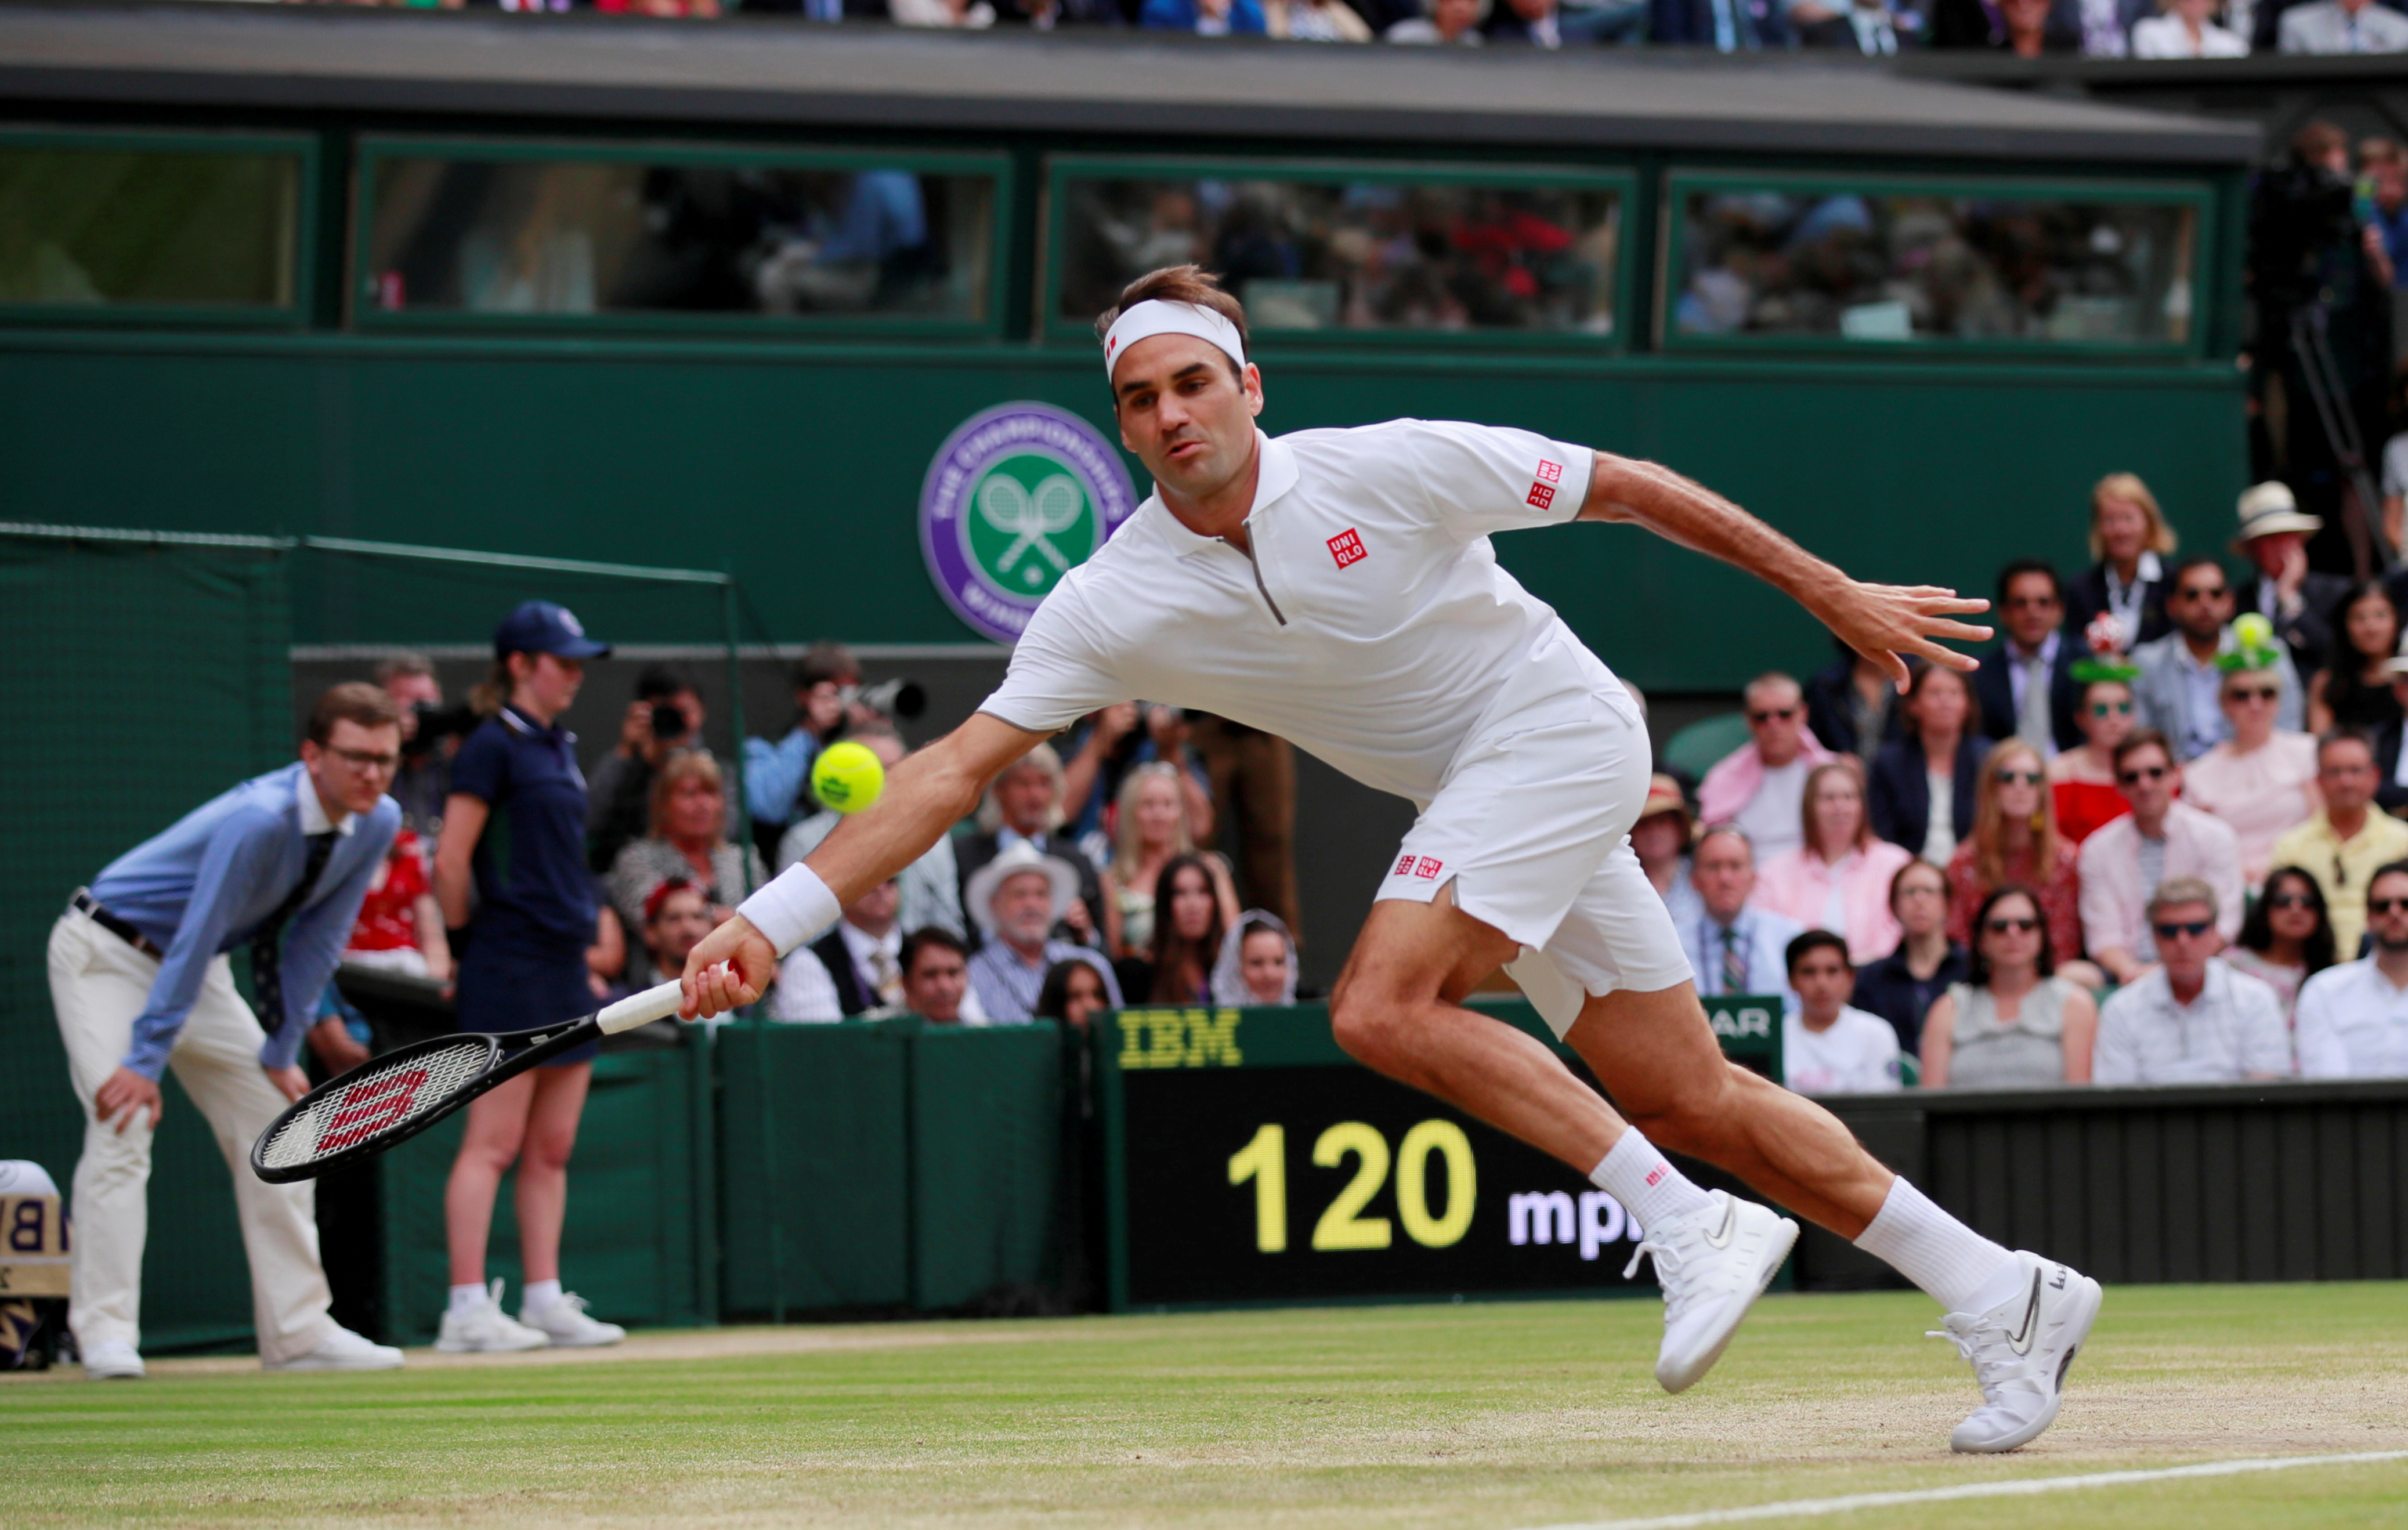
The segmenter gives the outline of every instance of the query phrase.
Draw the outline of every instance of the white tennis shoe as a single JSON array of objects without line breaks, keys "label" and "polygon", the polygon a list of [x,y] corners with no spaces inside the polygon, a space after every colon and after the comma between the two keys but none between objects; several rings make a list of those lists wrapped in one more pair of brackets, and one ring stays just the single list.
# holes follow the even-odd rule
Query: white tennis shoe
[{"label": "white tennis shoe", "polygon": [[1999,1452],[2015,1450],[2045,1431],[2058,1415],[2065,1375],[2089,1334],[2104,1297],[2099,1282],[2062,1265],[2019,1250],[2015,1255],[2025,1275],[2023,1288],[2012,1299],[1981,1314],[1949,1313],[1942,1328],[1927,1336],[1949,1339],[1971,1366],[1985,1401],[1953,1430],[1951,1445],[1958,1452]]},{"label": "white tennis shoe", "polygon": [[539,1312],[523,1304],[519,1318],[520,1323],[545,1335],[553,1347],[597,1347],[619,1343],[626,1335],[624,1327],[592,1319],[587,1314],[588,1301],[573,1293],[563,1292]]},{"label": "white tennis shoe", "polygon": [[505,1283],[497,1278],[492,1281],[486,1297],[465,1312],[446,1311],[441,1320],[436,1349],[442,1352],[514,1352],[547,1347],[552,1341],[545,1332],[511,1320],[501,1308],[500,1296]]},{"label": "white tennis shoe", "polygon": [[376,1343],[356,1333],[338,1326],[314,1348],[301,1354],[272,1362],[263,1359],[263,1368],[271,1371],[324,1371],[383,1370],[402,1367],[405,1358],[399,1349]]},{"label": "white tennis shoe", "polygon": [[86,1380],[140,1380],[146,1376],[145,1366],[135,1345],[120,1341],[101,1341],[83,1347],[80,1361]]},{"label": "white tennis shoe", "polygon": [[1648,1224],[1624,1277],[1635,1275],[1641,1256],[1652,1255],[1665,1302],[1665,1332],[1655,1374],[1660,1385],[1676,1394],[1698,1380],[1714,1365],[1753,1304],[1777,1272],[1799,1235],[1797,1223],[1716,1189],[1708,1193],[1705,1208],[1668,1222]]}]

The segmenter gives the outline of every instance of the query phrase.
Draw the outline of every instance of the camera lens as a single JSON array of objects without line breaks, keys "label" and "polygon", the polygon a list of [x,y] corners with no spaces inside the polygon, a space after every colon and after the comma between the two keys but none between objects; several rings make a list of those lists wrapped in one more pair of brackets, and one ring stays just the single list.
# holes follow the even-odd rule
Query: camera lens
[{"label": "camera lens", "polygon": [[681,737],[688,731],[685,711],[675,703],[658,703],[652,708],[652,729],[656,738],[666,740]]}]

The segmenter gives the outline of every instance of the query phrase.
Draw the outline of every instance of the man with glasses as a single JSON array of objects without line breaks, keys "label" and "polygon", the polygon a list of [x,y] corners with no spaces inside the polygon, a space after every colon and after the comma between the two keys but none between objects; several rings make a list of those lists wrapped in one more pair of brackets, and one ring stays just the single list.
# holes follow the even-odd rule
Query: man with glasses
[{"label": "man with glasses", "polygon": [[2100,1011],[2091,1080],[2099,1085],[2142,1085],[2237,1081],[2285,1077],[2291,1072],[2290,1042],[2278,996],[2268,983],[2231,967],[2214,954],[2224,946],[2216,891],[2201,879],[2167,878],[2150,899],[2146,910],[2159,959],[2159,965],[2114,994]]},{"label": "man with glasses", "polygon": [[1699,787],[1700,814],[1709,826],[1732,825],[1742,830],[1760,859],[1768,859],[1802,844],[1802,802],[1806,777],[1814,766],[1833,757],[1808,733],[1803,693],[1796,679],[1773,671],[1756,678],[1742,693],[1751,740],[1711,768]]},{"label": "man with glasses", "polygon": [[2160,885],[2172,879],[2197,879],[2214,890],[2219,936],[2228,940],[2239,931],[2243,898],[2238,841],[2230,825],[2178,799],[2183,774],[2164,736],[2153,728],[2140,728],[2118,744],[2113,755],[2116,784],[2132,811],[2100,827],[2083,842],[2079,854],[2079,904],[2085,943],[2091,958],[2119,983],[2134,982],[2158,960],[2146,913]]},{"label": "man with glasses", "polygon": [[[266,1185],[249,1170],[249,1144],[308,1085],[295,1059],[323,990],[402,818],[387,791],[399,759],[400,725],[394,703],[381,688],[357,681],[333,687],[312,708],[299,761],[238,785],[108,865],[59,919],[49,941],[49,978],[73,1086],[88,1119],[74,1183],[70,1321],[89,1379],[140,1378],[138,1317],[151,1143],[164,1107],[159,1076],[170,1065],[228,1158],[252,1282],[259,1353],[268,1370],[381,1369],[402,1365],[400,1351],[374,1344],[335,1323],[319,1252],[311,1183]],[[249,949],[258,1014],[236,994],[227,952]]]},{"label": "man with glasses", "polygon": [[[2212,555],[2199,554],[2181,561],[2172,576],[2166,609],[2175,630],[2133,651],[2131,660],[2140,672],[2133,684],[2140,722],[2164,733],[2183,764],[2196,758],[2230,736],[2231,727],[2219,704],[2223,672],[2216,659],[2238,650],[2239,643],[2229,625],[2233,613],[2233,592],[2222,567]],[[2281,684],[2275,726],[2295,731],[2303,727],[2303,692],[2290,658],[2275,637],[2276,662],[2266,668]]]},{"label": "man with glasses", "polygon": [[2301,1078],[2408,1078],[2408,861],[2380,866],[2372,876],[2366,898],[2372,950],[2367,958],[2337,965],[2310,978],[2299,994],[2296,1038],[2299,1070]]},{"label": "man with glasses", "polygon": [[1984,655],[1973,681],[1985,736],[1997,741],[2014,736],[2028,743],[2047,760],[2084,742],[2075,718],[2082,690],[2071,672],[2078,647],[2062,631],[2065,609],[2059,579],[2054,567],[2042,559],[2023,559],[2008,564],[1998,579],[1998,606],[2006,633],[1998,646]]},{"label": "man with glasses", "polygon": [[2300,866],[2316,879],[2324,893],[2339,957],[2355,959],[2366,928],[2366,895],[2372,875],[2386,864],[2408,857],[2408,825],[2372,807],[2377,784],[2373,750],[2364,736],[2349,729],[2332,729],[2318,738],[2316,780],[2325,806],[2274,842],[2270,865]]}]

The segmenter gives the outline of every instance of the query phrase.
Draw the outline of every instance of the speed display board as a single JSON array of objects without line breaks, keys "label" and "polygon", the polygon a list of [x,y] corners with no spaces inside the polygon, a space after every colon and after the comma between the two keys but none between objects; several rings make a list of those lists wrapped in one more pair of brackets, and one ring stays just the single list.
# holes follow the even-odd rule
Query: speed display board
[{"label": "speed display board", "polygon": [[[1110,1303],[1113,1308],[1495,1294],[1584,1293],[1653,1283],[1650,1268],[1624,1277],[1641,1230],[1620,1205],[1567,1166],[1431,1097],[1364,1068],[1335,1045],[1325,1008],[1283,1009],[1140,1009],[1098,1018],[1093,1032],[1098,1110],[1105,1142]],[[1779,1000],[1727,997],[1709,1006],[1727,1055],[1779,1076]],[[1483,1008],[1555,1044],[1526,1004]]]}]

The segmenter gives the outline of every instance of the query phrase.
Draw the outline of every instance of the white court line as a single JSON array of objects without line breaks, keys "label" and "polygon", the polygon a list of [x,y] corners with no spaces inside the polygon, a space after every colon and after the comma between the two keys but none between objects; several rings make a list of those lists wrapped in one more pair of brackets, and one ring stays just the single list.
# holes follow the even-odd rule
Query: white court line
[{"label": "white court line", "polygon": [[2408,1459],[2408,1450],[2222,1461],[2163,1468],[2128,1470],[2059,1477],[2012,1480],[1934,1488],[1790,1501],[1648,1518],[1585,1522],[1547,1526],[1543,1530],[1679,1530],[1754,1520],[1818,1516],[1861,1509],[1965,1499],[2034,1494],[2192,1478],[2211,1478],[2309,1466],[2386,1462]]}]

